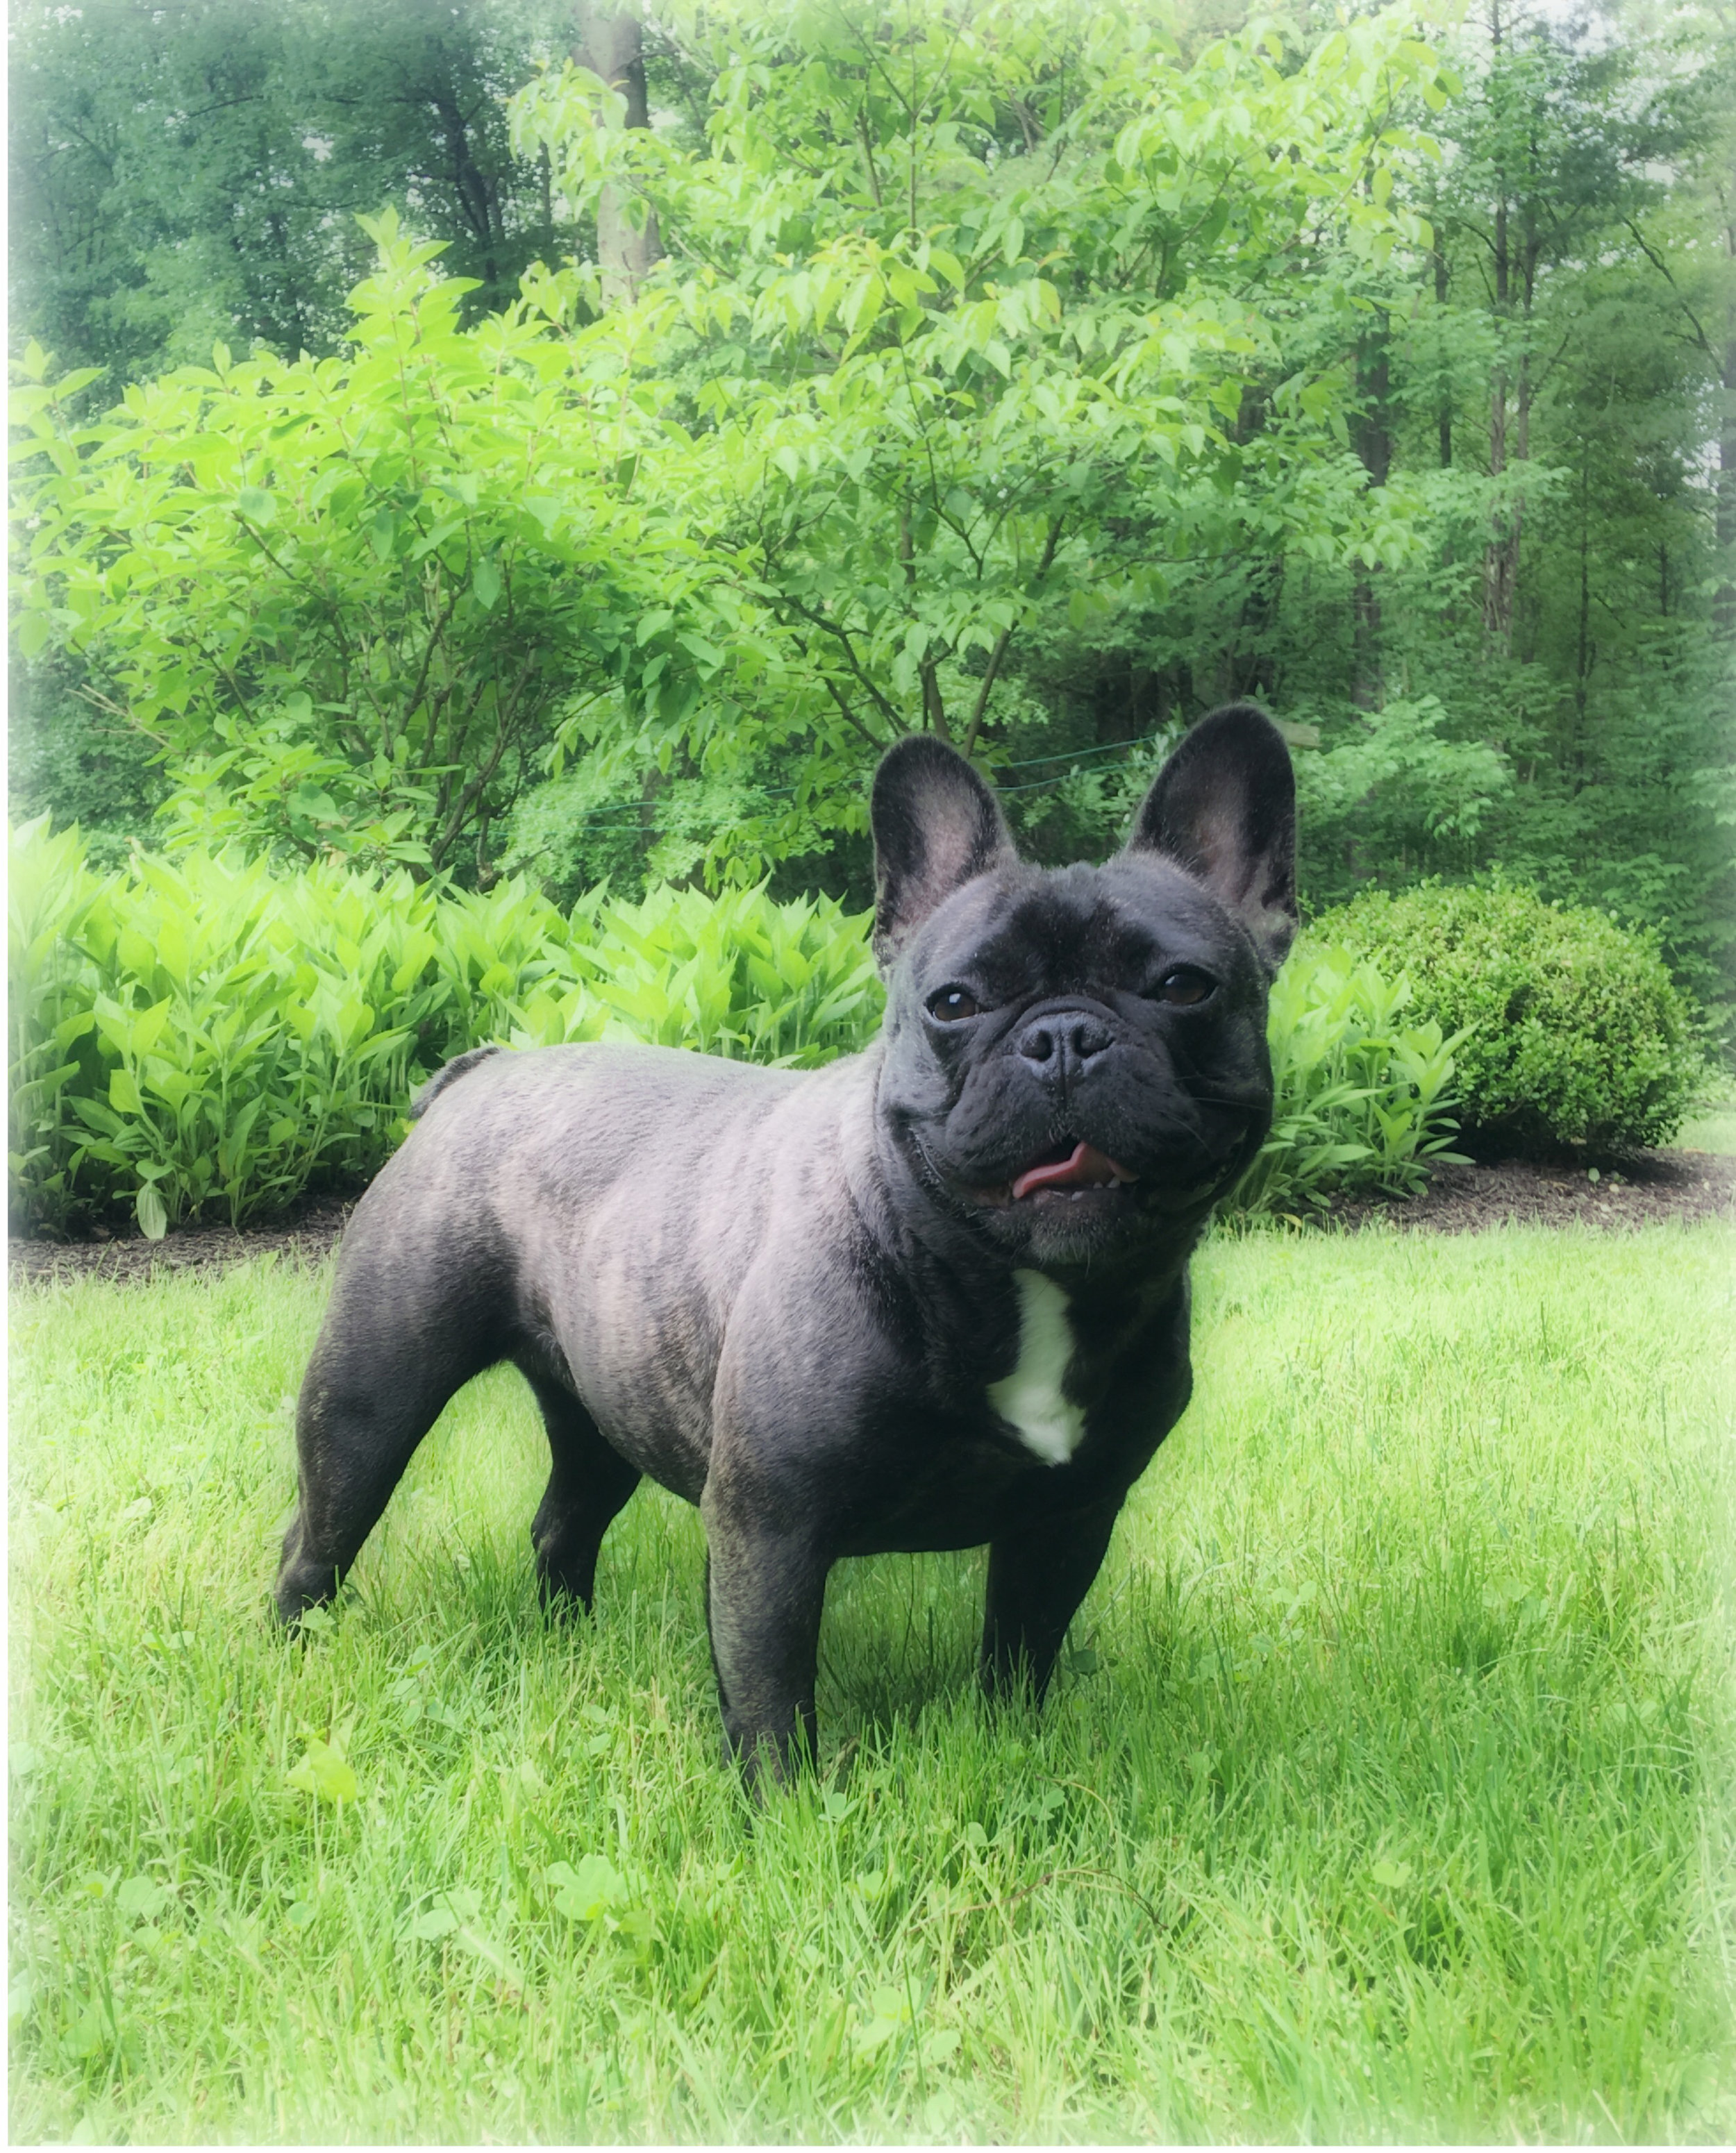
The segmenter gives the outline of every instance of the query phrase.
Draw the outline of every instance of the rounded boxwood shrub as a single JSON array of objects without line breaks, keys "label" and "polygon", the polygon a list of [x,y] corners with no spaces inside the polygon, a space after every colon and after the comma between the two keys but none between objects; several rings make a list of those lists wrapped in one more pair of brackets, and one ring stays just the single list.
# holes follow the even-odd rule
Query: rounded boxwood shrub
[{"label": "rounded boxwood shrub", "polygon": [[1473,1026],[1456,1051],[1456,1083],[1463,1138],[1485,1153],[1543,1157],[1570,1148],[1590,1156],[1618,1157],[1670,1140],[1705,1084],[1706,1067],[1695,1011],[1670,976],[1652,935],[1622,927],[1601,910],[1550,904],[1531,888],[1499,882],[1489,887],[1425,885],[1397,896],[1370,891],[1321,916],[1316,926],[1387,973],[1408,975],[1413,990],[1411,1015],[1437,1022],[1448,1036]]}]

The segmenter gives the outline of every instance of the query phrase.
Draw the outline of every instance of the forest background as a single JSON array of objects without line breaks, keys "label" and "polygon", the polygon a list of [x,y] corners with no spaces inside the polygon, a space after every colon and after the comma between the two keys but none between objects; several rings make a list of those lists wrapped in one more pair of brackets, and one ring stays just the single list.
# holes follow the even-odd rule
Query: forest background
[{"label": "forest background", "polygon": [[286,858],[342,858],[478,888],[526,872],[557,899],[687,880],[870,898],[866,776],[899,732],[940,732],[995,776],[1025,847],[1044,861],[1108,850],[1164,747],[1213,703],[1251,694],[1283,722],[1299,761],[1306,903],[1495,870],[1655,929],[1676,974],[1726,1026],[1736,1005],[1736,780],[1728,725],[1736,630],[1736,12],[1637,0],[1573,17],[1489,0],[1453,15],[1000,0],[673,4],[619,17],[563,0],[93,0],[12,12],[12,325],[18,425],[10,785],[13,815],[79,820],[99,863],[146,847],[232,841]]}]

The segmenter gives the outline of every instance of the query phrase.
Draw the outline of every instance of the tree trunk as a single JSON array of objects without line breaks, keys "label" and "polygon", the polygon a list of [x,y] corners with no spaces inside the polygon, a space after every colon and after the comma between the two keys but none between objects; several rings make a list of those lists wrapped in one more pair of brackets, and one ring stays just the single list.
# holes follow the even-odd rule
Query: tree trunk
[{"label": "tree trunk", "polygon": [[[1453,459],[1453,407],[1450,374],[1444,377],[1438,412],[1439,464],[1442,468],[1451,468]],[[1448,293],[1448,267],[1444,250],[1438,244],[1433,260],[1436,303],[1444,314]]]},{"label": "tree trunk", "polygon": [[[1510,320],[1512,262],[1505,173],[1495,172],[1493,262],[1496,318],[1502,341],[1491,386],[1489,472],[1499,479],[1508,468],[1509,377],[1504,333]],[[1504,652],[1510,648],[1515,588],[1523,502],[1516,497],[1510,505],[1495,509],[1484,561],[1483,619],[1486,640]],[[1499,55],[1504,40],[1498,0],[1490,11],[1491,45]]]},{"label": "tree trunk", "polygon": [[1722,382],[1723,405],[1719,429],[1719,463],[1716,491],[1715,532],[1719,559],[1719,582],[1714,601],[1714,618],[1717,634],[1724,639],[1736,639],[1736,333],[1725,345]]},{"label": "tree trunk", "polygon": [[[1488,639],[1504,650],[1510,646],[1515,583],[1523,504],[1518,498],[1494,512],[1492,536],[1485,549],[1484,569],[1484,628]],[[1499,479],[1507,470],[1509,378],[1504,355],[1494,369],[1491,389],[1489,472]],[[1496,202],[1494,267],[1497,318],[1504,331],[1509,320],[1510,277],[1507,203],[1503,198]]]},{"label": "tree trunk", "polygon": [[925,720],[929,730],[944,741],[950,742],[951,734],[938,680],[936,660],[925,657],[919,667]]},{"label": "tree trunk", "polygon": [[1596,658],[1591,634],[1589,450],[1582,461],[1581,477],[1578,610],[1574,700],[1576,722],[1573,755],[1576,792],[1584,784],[1590,674]]},{"label": "tree trunk", "polygon": [[[626,99],[624,125],[629,129],[649,127],[641,24],[637,14],[592,3],[593,0],[575,0],[574,18],[578,38],[573,58]],[[649,269],[663,257],[655,215],[647,206],[644,224],[636,226],[628,216],[628,203],[612,183],[603,189],[597,209],[598,250],[605,306],[633,303]]]},{"label": "tree trunk", "polygon": [[[1718,430],[1718,466],[1715,494],[1715,536],[1718,550],[1718,581],[1713,600],[1714,631],[1722,639],[1736,640],[1736,276],[1727,271],[1728,281],[1721,384],[1723,397]],[[1736,264],[1736,215],[1727,219],[1723,237],[1727,257]],[[1736,201],[1736,174],[1733,174],[1731,201]]]},{"label": "tree trunk", "polygon": [[[1354,444],[1372,487],[1385,486],[1389,476],[1392,453],[1388,323],[1383,319],[1359,342],[1357,356],[1359,410]],[[1352,700],[1362,710],[1373,712],[1383,707],[1384,695],[1378,568],[1367,566],[1360,570],[1353,587],[1354,682]]]}]

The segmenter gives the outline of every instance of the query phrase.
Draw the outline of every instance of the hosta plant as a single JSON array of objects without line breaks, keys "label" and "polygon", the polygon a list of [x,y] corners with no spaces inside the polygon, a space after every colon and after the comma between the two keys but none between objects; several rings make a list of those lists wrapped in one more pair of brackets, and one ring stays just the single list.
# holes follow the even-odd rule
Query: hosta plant
[{"label": "hosta plant", "polygon": [[1306,1207],[1321,1208],[1333,1192],[1414,1194],[1424,1185],[1431,1163],[1449,1157],[1457,1123],[1450,1117],[1457,1052],[1466,1035],[1443,1036],[1438,1023],[1405,1021],[1413,990],[1403,973],[1392,978],[1337,944],[1305,935],[1273,985],[1269,1025],[1276,1099],[1271,1134],[1231,1201],[1235,1210],[1294,1214]]},{"label": "hosta plant", "polygon": [[[415,1087],[447,1057],[491,1041],[517,1047],[604,1038],[628,1039],[792,1066],[814,1066],[871,1040],[883,1003],[862,919],[822,896],[777,903],[761,888],[654,889],[638,904],[591,891],[565,914],[519,878],[476,893],[322,863],[293,873],[195,848],[93,875],[75,830],[55,834],[40,820],[16,832],[12,845],[10,1203],[19,1225],[61,1232],[125,1209],[148,1234],[200,1218],[241,1224],[320,1187],[357,1187],[400,1141]],[[1243,1212],[1298,1211],[1338,1189],[1413,1190],[1452,1138],[1448,1097],[1459,1040],[1408,1020],[1407,981],[1306,938],[1280,977],[1271,1006],[1277,1110],[1272,1134],[1234,1203]]]}]

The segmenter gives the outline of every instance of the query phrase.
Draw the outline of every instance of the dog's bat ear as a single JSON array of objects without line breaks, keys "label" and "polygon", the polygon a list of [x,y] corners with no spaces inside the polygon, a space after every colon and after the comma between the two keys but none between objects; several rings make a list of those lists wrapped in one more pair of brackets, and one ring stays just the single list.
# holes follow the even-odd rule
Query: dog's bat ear
[{"label": "dog's bat ear", "polygon": [[1295,865],[1296,802],[1294,774],[1286,743],[1270,717],[1251,703],[1222,707],[1195,725],[1163,766],[1137,815],[1125,851],[1156,851],[1198,878],[1246,926],[1268,968],[1275,973],[1288,950],[1297,926]]},{"label": "dog's bat ear", "polygon": [[871,817],[876,858],[876,903],[873,949],[882,971],[888,970],[914,930],[955,890],[982,873],[1016,856],[995,795],[965,757],[932,735],[912,735],[889,749],[878,767],[872,790]]}]

